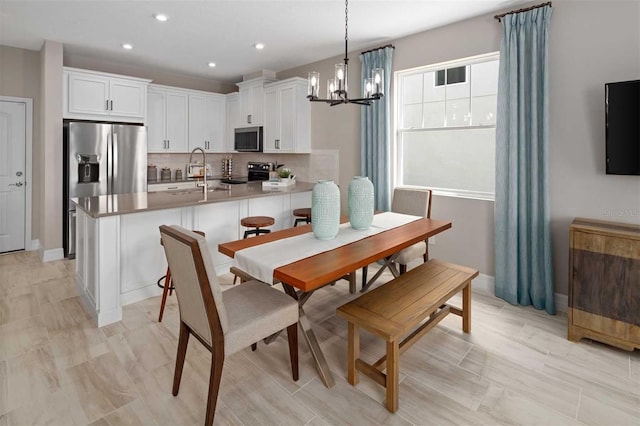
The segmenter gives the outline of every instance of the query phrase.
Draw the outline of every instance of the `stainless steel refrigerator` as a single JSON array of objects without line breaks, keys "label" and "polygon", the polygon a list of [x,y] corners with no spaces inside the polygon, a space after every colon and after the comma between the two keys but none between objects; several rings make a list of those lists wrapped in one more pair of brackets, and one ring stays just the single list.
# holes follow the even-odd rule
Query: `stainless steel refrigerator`
[{"label": "stainless steel refrigerator", "polygon": [[65,257],[75,258],[76,215],[75,204],[71,203],[69,198],[141,192],[147,192],[147,136],[146,127],[139,125],[65,121],[63,127],[63,241]]}]

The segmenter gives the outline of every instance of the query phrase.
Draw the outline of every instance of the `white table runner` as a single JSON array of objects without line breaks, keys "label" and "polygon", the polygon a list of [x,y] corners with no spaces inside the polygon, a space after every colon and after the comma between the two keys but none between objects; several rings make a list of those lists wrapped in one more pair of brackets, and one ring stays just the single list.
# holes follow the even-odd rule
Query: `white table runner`
[{"label": "white table runner", "polygon": [[422,217],[389,212],[374,215],[372,226],[366,230],[354,230],[349,223],[341,224],[338,235],[333,240],[317,240],[312,232],[267,243],[237,251],[233,261],[235,266],[261,281],[272,283],[274,269],[320,253],[325,252],[393,228],[421,219]]}]

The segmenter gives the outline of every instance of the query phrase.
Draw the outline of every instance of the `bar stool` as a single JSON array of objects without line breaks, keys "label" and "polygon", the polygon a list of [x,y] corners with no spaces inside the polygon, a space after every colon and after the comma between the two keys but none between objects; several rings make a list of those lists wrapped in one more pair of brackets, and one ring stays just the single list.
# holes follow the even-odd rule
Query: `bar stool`
[{"label": "bar stool", "polygon": [[274,218],[266,216],[252,216],[241,219],[241,225],[250,228],[255,228],[244,232],[244,239],[248,238],[251,235],[256,235],[269,233],[272,231],[268,229],[259,229],[265,227],[274,225],[275,221]]},{"label": "bar stool", "polygon": [[297,227],[298,224],[304,222],[307,224],[311,223],[311,208],[300,208],[295,210],[294,209],[293,214],[296,218],[294,222],[294,227]]},{"label": "bar stool", "polygon": [[[265,216],[252,216],[241,219],[241,225],[245,227],[253,228],[255,229],[247,230],[244,233],[243,239],[245,239],[252,235],[266,234],[272,231],[268,229],[259,229],[264,227],[273,225],[275,223],[275,219],[271,217]],[[233,286],[237,283],[238,275],[234,274]],[[251,349],[255,350],[253,344]]]},{"label": "bar stool", "polygon": [[[159,315],[158,322],[162,321],[164,309],[166,304],[167,294],[172,295],[174,288],[172,284],[171,272],[169,267],[167,267],[167,271],[165,276],[161,277],[157,282],[158,286],[163,288],[163,292],[160,310]],[[203,236],[205,236],[205,233],[201,231],[192,231]],[[161,238],[160,243],[162,247],[164,245]],[[160,284],[164,277],[164,284],[162,285]]]}]

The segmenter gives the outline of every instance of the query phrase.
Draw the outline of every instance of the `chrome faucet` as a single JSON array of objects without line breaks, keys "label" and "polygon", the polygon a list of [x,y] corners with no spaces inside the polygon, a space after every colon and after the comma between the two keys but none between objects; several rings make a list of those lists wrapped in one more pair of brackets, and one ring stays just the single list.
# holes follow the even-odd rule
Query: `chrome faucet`
[{"label": "chrome faucet", "polygon": [[189,159],[189,165],[190,163],[191,165],[193,153],[198,150],[202,152],[203,158],[203,182],[201,183],[197,182],[195,186],[202,186],[203,188],[203,192],[206,197],[207,191],[207,184],[206,177],[207,173],[206,166],[206,154],[203,148],[199,147],[195,147],[191,152]]}]

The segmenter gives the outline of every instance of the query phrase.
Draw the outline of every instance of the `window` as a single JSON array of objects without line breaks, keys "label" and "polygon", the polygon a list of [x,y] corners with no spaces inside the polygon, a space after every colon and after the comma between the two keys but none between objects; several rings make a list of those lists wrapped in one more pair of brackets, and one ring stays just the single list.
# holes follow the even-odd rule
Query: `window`
[{"label": "window", "polygon": [[462,60],[396,72],[396,97],[397,127],[396,131],[397,185],[419,186],[432,188],[436,194],[485,199],[494,199],[495,133],[499,56],[495,53]]}]

